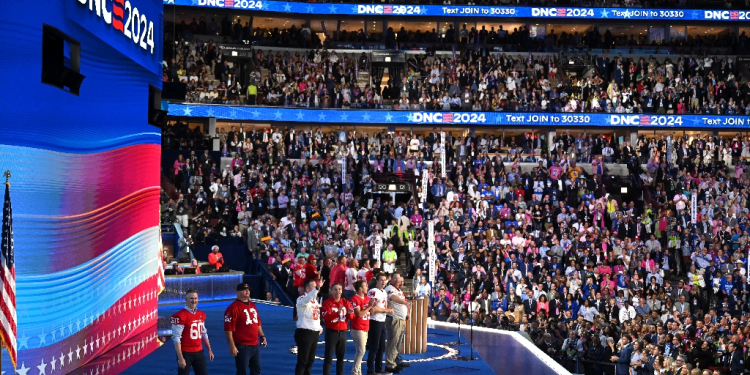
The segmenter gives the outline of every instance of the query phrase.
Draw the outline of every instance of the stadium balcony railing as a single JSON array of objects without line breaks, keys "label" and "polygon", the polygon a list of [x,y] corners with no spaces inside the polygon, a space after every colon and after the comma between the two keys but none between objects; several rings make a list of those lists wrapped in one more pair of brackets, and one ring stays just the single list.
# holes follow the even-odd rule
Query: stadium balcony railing
[{"label": "stadium balcony railing", "polygon": [[[500,43],[448,43],[440,41],[436,42],[409,42],[401,43],[399,50],[409,53],[421,53],[425,51],[434,51],[438,54],[452,54],[454,49],[458,51],[465,49],[470,50],[485,49],[495,53],[526,53],[531,52],[535,54],[566,53],[588,53],[596,55],[605,53],[612,56],[617,54],[630,55],[641,55],[645,57],[652,55],[664,56],[668,55],[691,54],[699,51],[706,51],[716,55],[722,55],[738,53],[743,51],[734,51],[736,43],[729,46],[712,46],[708,49],[692,45],[687,41],[672,41],[657,45],[646,44],[632,45],[625,43],[616,44],[606,48],[597,47],[591,48],[585,45],[558,45],[552,46],[546,45],[544,39],[532,39],[530,43],[515,43],[508,41]],[[264,51],[268,50],[293,53],[319,49],[312,46],[308,48],[282,47],[278,46],[273,38],[255,37],[251,40],[234,41],[222,36],[192,34],[187,36],[192,48],[195,49],[195,42],[199,40],[205,42],[212,40],[230,51],[236,48],[251,48]],[[325,49],[342,53],[366,52],[384,50],[388,50],[384,41],[337,40],[335,33],[321,45]],[[731,44],[725,40],[723,44]]]},{"label": "stadium balcony railing", "polygon": [[253,267],[257,270],[256,274],[260,276],[263,280],[266,292],[270,292],[274,298],[279,298],[279,303],[285,306],[293,306],[294,304],[292,300],[285,290],[284,286],[281,286],[278,281],[274,279],[267,267],[269,265],[264,264],[259,260],[253,260]]}]

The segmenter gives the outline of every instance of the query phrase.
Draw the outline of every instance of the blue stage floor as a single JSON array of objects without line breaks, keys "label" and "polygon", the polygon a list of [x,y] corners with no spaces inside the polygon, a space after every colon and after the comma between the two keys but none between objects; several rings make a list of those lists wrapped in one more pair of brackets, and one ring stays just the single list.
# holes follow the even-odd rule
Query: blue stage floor
[{"label": "blue stage floor", "polygon": [[[269,343],[267,348],[262,349],[262,374],[267,375],[273,374],[288,375],[293,374],[297,356],[289,351],[295,344],[293,336],[296,323],[292,319],[292,310],[288,308],[258,304],[258,307],[264,330]],[[495,372],[479,356],[475,350],[474,355],[479,360],[469,361],[461,361],[449,358],[456,356],[469,356],[469,345],[456,347],[458,353],[452,352],[442,347],[429,345],[427,353],[415,355],[404,355],[404,359],[411,362],[411,367],[403,370],[401,374],[435,373],[444,374],[491,374]],[[216,359],[208,364],[208,374],[235,374],[234,360],[229,354],[223,331],[223,312],[230,302],[211,302],[198,305],[207,315],[206,325]],[[165,345],[160,347],[122,373],[124,374],[176,374],[176,359],[173,346],[169,340]],[[428,343],[438,345],[456,340],[456,333],[436,330],[428,330]],[[160,306],[159,311],[160,318],[168,317],[183,306]],[[316,360],[313,367],[313,374],[322,374],[322,360]],[[347,348],[346,359],[352,359],[355,351],[351,341]],[[324,344],[319,344],[317,353],[320,358],[324,353]],[[351,374],[352,364],[348,361],[345,367],[345,374]],[[335,374],[335,362],[332,373]],[[462,336],[462,343],[467,341]]]}]

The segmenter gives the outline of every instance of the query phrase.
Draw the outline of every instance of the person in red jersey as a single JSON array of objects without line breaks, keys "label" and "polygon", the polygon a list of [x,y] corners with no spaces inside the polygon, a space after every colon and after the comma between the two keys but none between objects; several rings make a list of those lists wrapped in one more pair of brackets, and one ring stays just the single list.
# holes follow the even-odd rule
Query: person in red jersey
[{"label": "person in red jersey", "polygon": [[186,292],[186,307],[171,316],[171,320],[174,345],[178,361],[178,375],[188,375],[193,367],[195,375],[207,375],[205,355],[203,349],[203,343],[207,347],[209,355],[209,360],[213,361],[214,357],[210,344],[207,332],[205,328],[205,313],[197,309],[198,299],[198,295],[197,291],[191,289]]},{"label": "person in red jersey", "polygon": [[260,346],[266,347],[267,343],[257,309],[254,303],[250,301],[250,286],[246,283],[242,283],[237,286],[237,299],[226,310],[224,316],[224,330],[229,347],[230,355],[235,358],[236,370],[236,375],[247,375],[246,368],[250,367],[250,375],[261,375],[261,365]]},{"label": "person in red jersey", "polygon": [[296,297],[300,296],[304,292],[300,290],[304,287],[303,286],[305,279],[305,266],[306,264],[304,255],[299,254],[296,259],[296,263],[292,266],[293,274],[293,288],[297,293]]},{"label": "person in red jersey", "polygon": [[224,266],[224,260],[223,256],[219,251],[219,246],[214,245],[212,248],[212,252],[208,256],[208,261],[211,265],[215,265],[215,267],[217,271],[222,267]]},{"label": "person in red jersey", "polygon": [[365,278],[368,284],[370,283],[373,277],[373,276],[379,267],[379,260],[377,259],[370,259],[369,262],[370,267],[369,268],[366,272],[365,274]]},{"label": "person in red jersey", "polygon": [[347,269],[347,257],[344,255],[339,255],[337,259],[337,264],[333,267],[331,269],[329,278],[331,285],[339,283],[343,288],[345,284],[346,273]]},{"label": "person in red jersey", "polygon": [[350,303],[345,299],[341,298],[342,290],[341,284],[336,283],[331,285],[329,292],[331,297],[323,302],[321,310],[325,328],[325,354],[323,368],[323,375],[330,375],[333,355],[335,350],[337,359],[336,364],[337,375],[343,375],[344,367],[344,360],[346,345],[347,321],[352,319],[354,316]]},{"label": "person in red jersey", "polygon": [[362,260],[361,268],[358,270],[357,275],[357,280],[363,280],[367,283],[369,282],[366,277],[367,272],[370,270],[369,265],[369,260],[365,259]]},{"label": "person in red jersey", "polygon": [[382,312],[370,302],[371,300],[367,295],[367,283],[363,280],[359,280],[354,283],[354,287],[356,291],[356,295],[350,301],[355,316],[351,319],[351,334],[356,350],[353,365],[352,375],[361,375],[361,363],[366,350],[366,345],[369,328],[370,313],[374,311],[378,312]]}]

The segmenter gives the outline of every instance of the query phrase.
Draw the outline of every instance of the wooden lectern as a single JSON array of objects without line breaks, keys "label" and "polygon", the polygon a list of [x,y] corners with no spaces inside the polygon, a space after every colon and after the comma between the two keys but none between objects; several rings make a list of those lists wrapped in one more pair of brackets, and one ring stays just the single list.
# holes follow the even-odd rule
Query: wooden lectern
[{"label": "wooden lectern", "polygon": [[404,346],[401,351],[402,354],[408,354],[425,353],[427,350],[427,327],[428,307],[429,299],[417,299],[412,301],[412,305],[409,318],[406,322]]}]

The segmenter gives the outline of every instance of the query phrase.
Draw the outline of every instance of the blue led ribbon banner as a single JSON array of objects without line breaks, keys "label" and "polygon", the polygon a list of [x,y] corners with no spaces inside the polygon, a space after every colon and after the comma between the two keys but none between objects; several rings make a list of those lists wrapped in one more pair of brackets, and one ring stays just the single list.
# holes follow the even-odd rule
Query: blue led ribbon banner
[{"label": "blue led ribbon banner", "polygon": [[598,19],[696,21],[750,21],[750,11],[731,10],[643,9],[609,8],[554,7],[459,6],[451,5],[392,5],[303,3],[279,1],[247,0],[164,0],[164,4],[245,10],[317,15],[359,15],[414,16],[491,17],[509,18]]},{"label": "blue led ribbon banner", "polygon": [[631,114],[574,113],[548,113],[526,112],[522,113],[500,112],[439,112],[417,111],[304,109],[292,108],[172,104],[169,108],[169,115],[181,117],[214,117],[218,119],[228,120],[311,123],[370,124],[415,124],[499,125],[554,126],[620,126],[722,128],[740,128],[750,126],[750,116],[681,115]]}]

